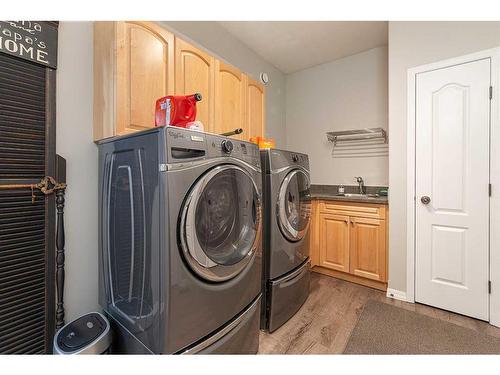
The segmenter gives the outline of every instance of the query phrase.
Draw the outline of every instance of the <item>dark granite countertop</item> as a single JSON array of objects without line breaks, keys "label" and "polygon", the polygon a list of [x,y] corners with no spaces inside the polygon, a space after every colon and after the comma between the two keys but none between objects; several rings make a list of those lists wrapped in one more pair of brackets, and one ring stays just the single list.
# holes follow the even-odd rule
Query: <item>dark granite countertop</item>
[{"label": "dark granite countertop", "polygon": [[[366,203],[383,204],[388,205],[388,196],[380,196],[374,197],[364,196],[360,197],[344,196],[338,195],[338,185],[311,185],[311,195],[312,199],[329,200],[337,201],[354,202]],[[386,187],[380,186],[366,186],[365,192],[368,194],[376,194],[381,189]],[[350,186],[344,185],[345,193],[358,193],[358,186]]]}]

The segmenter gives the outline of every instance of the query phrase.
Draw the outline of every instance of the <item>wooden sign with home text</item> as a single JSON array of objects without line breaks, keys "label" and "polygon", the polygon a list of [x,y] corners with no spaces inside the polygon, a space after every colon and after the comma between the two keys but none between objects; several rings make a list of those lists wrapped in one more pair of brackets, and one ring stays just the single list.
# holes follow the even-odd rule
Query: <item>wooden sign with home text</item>
[{"label": "wooden sign with home text", "polygon": [[0,51],[21,58],[55,69],[57,66],[57,43],[58,31],[52,22],[38,21],[0,21]]}]

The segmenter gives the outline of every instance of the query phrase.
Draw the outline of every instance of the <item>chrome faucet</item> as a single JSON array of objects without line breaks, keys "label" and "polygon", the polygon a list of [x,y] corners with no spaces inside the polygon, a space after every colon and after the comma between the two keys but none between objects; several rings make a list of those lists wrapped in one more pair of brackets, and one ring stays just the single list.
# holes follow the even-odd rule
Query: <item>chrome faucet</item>
[{"label": "chrome faucet", "polygon": [[365,194],[364,180],[363,179],[360,175],[359,177],[355,177],[357,184],[358,182],[359,188],[359,194]]}]

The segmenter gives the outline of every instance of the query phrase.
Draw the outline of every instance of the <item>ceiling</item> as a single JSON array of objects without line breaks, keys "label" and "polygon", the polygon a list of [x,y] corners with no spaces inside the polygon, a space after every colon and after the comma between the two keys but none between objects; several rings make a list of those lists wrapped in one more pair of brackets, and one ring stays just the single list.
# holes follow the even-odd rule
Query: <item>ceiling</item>
[{"label": "ceiling", "polygon": [[387,45],[388,29],[387,22],[378,21],[246,21],[220,21],[220,25],[264,59],[286,74],[291,73],[380,46]]}]

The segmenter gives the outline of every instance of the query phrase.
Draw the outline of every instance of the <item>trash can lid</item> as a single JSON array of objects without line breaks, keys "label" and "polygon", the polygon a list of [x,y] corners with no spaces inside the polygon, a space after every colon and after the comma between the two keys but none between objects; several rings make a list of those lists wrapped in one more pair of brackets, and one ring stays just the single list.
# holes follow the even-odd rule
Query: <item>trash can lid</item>
[{"label": "trash can lid", "polygon": [[90,344],[100,336],[107,328],[107,323],[99,314],[93,313],[85,315],[72,322],[62,329],[57,335],[57,344],[62,351],[72,352],[80,349]]}]

